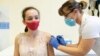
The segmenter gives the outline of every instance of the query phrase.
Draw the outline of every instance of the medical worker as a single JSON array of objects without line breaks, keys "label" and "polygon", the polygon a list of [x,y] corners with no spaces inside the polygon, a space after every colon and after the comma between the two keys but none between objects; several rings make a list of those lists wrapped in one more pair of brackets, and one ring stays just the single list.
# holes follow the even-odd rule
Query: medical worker
[{"label": "medical worker", "polygon": [[66,53],[67,54],[74,56],[84,56],[92,49],[93,49],[97,56],[100,56],[100,18],[99,18],[95,16],[90,16],[84,13],[86,12],[83,12],[83,8],[84,10],[87,6],[87,3],[84,1],[82,1],[78,2],[74,0],[71,0],[67,1],[61,6],[59,10],[59,14],[60,16],[64,16],[65,19],[64,20],[67,26],[68,25],[71,27],[75,26],[77,23],[80,27],[79,30],[79,36],[80,34],[79,38],[79,42],[77,44],[67,45],[64,40],[63,37],[59,36],[57,36],[57,37],[56,39],[53,35],[49,43],[55,48],[61,51]]}]

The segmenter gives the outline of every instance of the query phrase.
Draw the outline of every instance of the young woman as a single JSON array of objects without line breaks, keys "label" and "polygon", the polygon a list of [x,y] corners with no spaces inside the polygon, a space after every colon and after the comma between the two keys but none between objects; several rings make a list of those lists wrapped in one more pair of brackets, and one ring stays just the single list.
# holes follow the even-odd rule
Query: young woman
[{"label": "young woman", "polygon": [[[70,0],[68,1],[67,1],[63,4],[59,10],[59,13],[60,15],[65,17],[65,23],[70,26],[75,26],[76,24],[77,23],[80,27],[80,31],[79,29],[80,35],[79,39],[80,37],[80,39],[78,43],[79,44],[73,45],[73,44],[69,46],[66,44],[66,46],[64,46],[65,41],[61,40],[64,39],[62,38],[61,37],[57,39],[57,38],[52,37],[50,41],[50,44],[57,49],[67,53],[68,54],[75,56],[84,56],[92,49],[94,50],[97,56],[100,56],[100,49],[99,51],[100,47],[100,18],[94,16],[90,16],[86,14],[84,14],[82,10],[85,9],[87,4],[85,3],[87,2],[81,1],[82,2],[77,2],[74,0]],[[61,41],[59,42],[60,39]]]},{"label": "young woman", "polygon": [[16,37],[15,41],[15,45],[14,56],[54,56],[54,53],[53,49],[49,43],[48,45],[48,43],[50,39],[50,36],[52,36],[48,33],[38,30],[38,28],[40,20],[40,14],[39,10],[35,9],[37,8],[31,7],[27,7],[23,10],[22,14],[23,20],[24,25],[26,25],[25,32],[23,33],[18,34]]}]

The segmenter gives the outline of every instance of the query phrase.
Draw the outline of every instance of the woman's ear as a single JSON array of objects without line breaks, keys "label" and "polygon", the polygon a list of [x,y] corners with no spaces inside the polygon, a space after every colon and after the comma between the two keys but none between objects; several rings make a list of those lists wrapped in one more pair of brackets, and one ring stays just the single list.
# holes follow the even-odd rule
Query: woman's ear
[{"label": "woman's ear", "polygon": [[79,15],[79,10],[78,9],[74,9],[73,12],[73,18],[77,19],[78,13]]},{"label": "woman's ear", "polygon": [[79,12],[79,10],[78,9],[74,9],[73,11],[75,14]]}]

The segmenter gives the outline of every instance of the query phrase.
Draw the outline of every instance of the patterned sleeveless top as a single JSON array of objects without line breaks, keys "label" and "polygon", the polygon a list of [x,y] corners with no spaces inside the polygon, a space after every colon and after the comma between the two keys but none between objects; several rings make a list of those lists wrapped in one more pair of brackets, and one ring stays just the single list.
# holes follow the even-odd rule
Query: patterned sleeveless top
[{"label": "patterned sleeveless top", "polygon": [[19,50],[20,56],[48,56],[47,51],[47,39],[46,34],[42,32],[43,33],[38,33],[40,34],[35,37],[33,37],[33,38],[28,36],[24,33],[21,33],[17,36],[20,37],[18,43],[19,41]]}]

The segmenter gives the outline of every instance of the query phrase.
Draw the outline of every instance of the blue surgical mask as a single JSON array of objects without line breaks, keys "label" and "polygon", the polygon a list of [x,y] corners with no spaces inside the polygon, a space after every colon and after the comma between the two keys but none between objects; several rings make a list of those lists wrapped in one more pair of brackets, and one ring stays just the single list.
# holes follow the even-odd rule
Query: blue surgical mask
[{"label": "blue surgical mask", "polygon": [[65,18],[65,23],[70,26],[75,26],[76,25],[76,21],[73,19],[69,18]]}]

